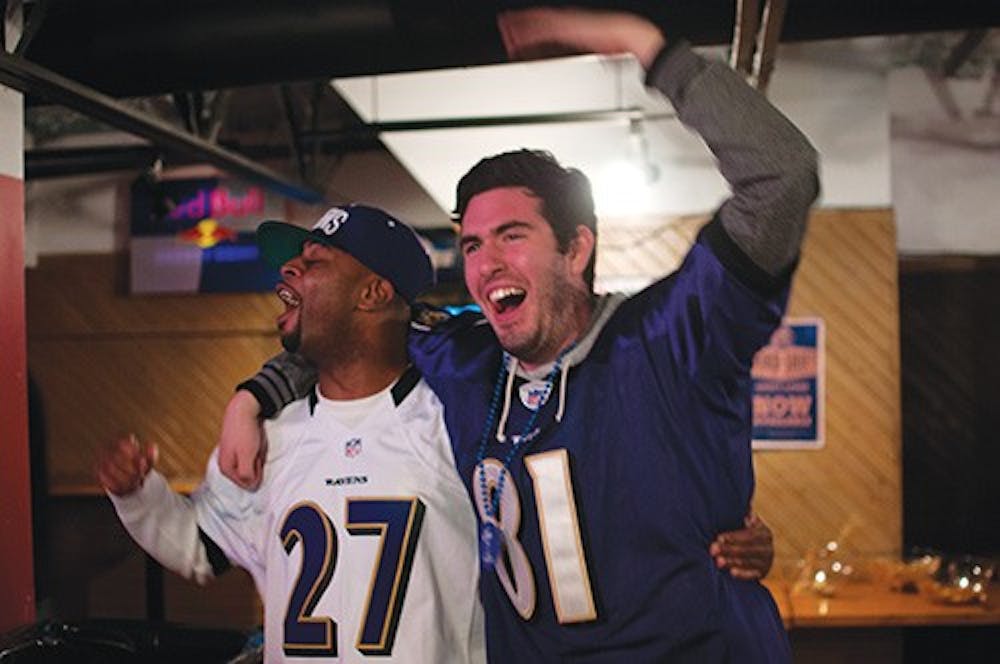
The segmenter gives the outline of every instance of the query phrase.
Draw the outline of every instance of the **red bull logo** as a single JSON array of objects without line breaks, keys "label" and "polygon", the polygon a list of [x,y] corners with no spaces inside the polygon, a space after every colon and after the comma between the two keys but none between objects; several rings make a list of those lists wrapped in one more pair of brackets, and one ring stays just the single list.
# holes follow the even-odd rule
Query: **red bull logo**
[{"label": "red bull logo", "polygon": [[193,227],[177,233],[177,238],[183,242],[194,244],[203,249],[208,249],[224,241],[235,241],[239,234],[234,230],[221,225],[215,219],[209,218],[201,221]]}]

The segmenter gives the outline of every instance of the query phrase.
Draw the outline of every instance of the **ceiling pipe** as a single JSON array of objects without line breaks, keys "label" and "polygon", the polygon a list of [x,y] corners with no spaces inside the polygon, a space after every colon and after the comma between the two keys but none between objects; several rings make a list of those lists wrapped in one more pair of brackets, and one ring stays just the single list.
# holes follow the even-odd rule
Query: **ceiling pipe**
[{"label": "ceiling pipe", "polygon": [[[146,172],[162,157],[162,151],[152,145],[137,145],[133,146],[95,146],[72,148],[35,148],[24,151],[24,173],[26,181],[127,171]],[[309,150],[324,156],[341,156],[347,153],[384,150],[384,146],[376,137],[329,135],[303,141],[313,146]],[[260,161],[290,160],[294,158],[293,150],[286,144],[244,144],[239,147],[240,153],[252,159]],[[170,167],[184,166],[202,162],[182,155],[171,155]]]},{"label": "ceiling pipe", "polygon": [[[328,130],[318,129],[303,130],[298,134],[299,150],[329,155],[384,149],[379,137],[383,132],[410,131],[533,124],[562,124],[576,122],[624,121],[633,122],[640,120],[651,121],[672,119],[676,117],[674,113],[649,113],[637,107],[604,110],[523,115],[453,118],[361,124],[355,127]],[[111,146],[76,148],[35,148],[25,152],[25,176],[27,180],[80,175],[119,170],[142,170],[154,162],[160,153],[154,146]],[[287,145],[247,145],[239,145],[240,154],[259,160],[285,160],[295,157],[294,150]],[[189,164],[189,159],[173,158],[173,165]]]},{"label": "ceiling pipe", "polygon": [[26,181],[50,178],[75,176],[124,171],[136,171],[145,172],[152,168],[160,157],[160,152],[153,146],[149,145],[75,148],[37,148],[26,151],[24,157],[24,175]]},{"label": "ceiling pipe", "polygon": [[545,124],[561,124],[579,122],[597,122],[613,120],[633,120],[637,119],[656,120],[675,118],[675,113],[648,113],[638,106],[603,110],[493,116],[479,116],[376,122],[345,129],[310,131],[302,132],[301,137],[305,140],[339,140],[351,136],[375,136],[387,132],[450,129]]},{"label": "ceiling pipe", "polygon": [[279,174],[238,154],[179,130],[157,119],[130,108],[107,96],[15,56],[0,52],[0,83],[28,94],[40,96],[52,102],[71,108],[121,130],[146,138],[166,151],[179,153],[213,165],[234,175],[259,184],[290,198],[312,204],[322,202],[324,197],[318,192],[285,178]]}]

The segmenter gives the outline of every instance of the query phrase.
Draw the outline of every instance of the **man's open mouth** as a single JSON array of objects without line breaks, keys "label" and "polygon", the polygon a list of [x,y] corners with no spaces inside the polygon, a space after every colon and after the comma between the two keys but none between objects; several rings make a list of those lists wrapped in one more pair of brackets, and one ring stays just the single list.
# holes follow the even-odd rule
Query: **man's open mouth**
[{"label": "man's open mouth", "polygon": [[276,286],[275,290],[276,294],[285,306],[284,311],[278,316],[277,321],[278,328],[281,329],[291,320],[296,317],[298,311],[301,304],[301,298],[298,293],[286,284],[282,282]]},{"label": "man's open mouth", "polygon": [[297,293],[284,283],[279,283],[275,290],[278,297],[286,306],[286,308],[297,308],[301,303],[301,299]]},{"label": "man's open mouth", "polygon": [[514,287],[504,287],[488,292],[488,298],[497,313],[502,313],[516,308],[523,302],[526,296],[526,292],[522,289]]}]

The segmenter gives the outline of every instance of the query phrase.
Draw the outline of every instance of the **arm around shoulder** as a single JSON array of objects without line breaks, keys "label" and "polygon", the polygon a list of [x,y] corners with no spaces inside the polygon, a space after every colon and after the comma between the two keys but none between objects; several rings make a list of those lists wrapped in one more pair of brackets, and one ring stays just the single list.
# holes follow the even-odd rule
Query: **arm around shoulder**
[{"label": "arm around shoulder", "polygon": [[257,374],[240,384],[236,389],[249,391],[260,405],[259,415],[266,418],[272,417],[288,404],[307,395],[317,381],[316,369],[306,360],[295,353],[282,352],[268,360]]}]

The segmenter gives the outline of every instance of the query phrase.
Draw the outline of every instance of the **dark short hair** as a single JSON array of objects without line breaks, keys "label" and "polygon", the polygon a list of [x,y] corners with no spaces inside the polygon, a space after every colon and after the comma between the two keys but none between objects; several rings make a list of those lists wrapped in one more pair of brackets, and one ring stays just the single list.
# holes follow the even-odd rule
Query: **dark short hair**
[{"label": "dark short hair", "polygon": [[[590,182],[579,169],[563,167],[548,151],[521,149],[482,159],[463,176],[457,185],[455,221],[461,223],[470,200],[479,193],[502,187],[525,187],[541,200],[540,212],[553,230],[560,251],[565,252],[576,235],[578,226],[586,226],[597,237],[597,225]],[[588,289],[593,290],[596,250],[591,256],[583,276]]]}]

